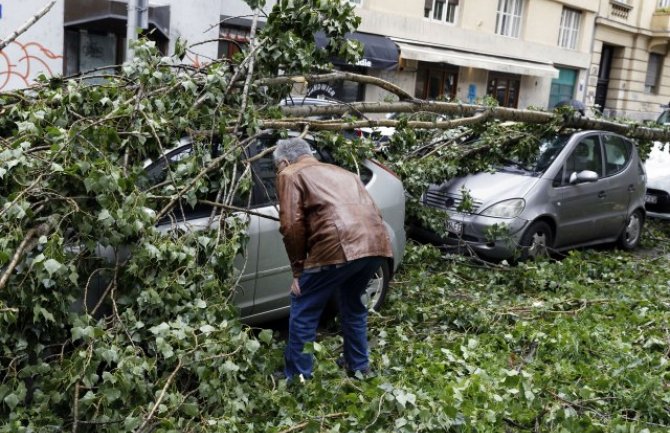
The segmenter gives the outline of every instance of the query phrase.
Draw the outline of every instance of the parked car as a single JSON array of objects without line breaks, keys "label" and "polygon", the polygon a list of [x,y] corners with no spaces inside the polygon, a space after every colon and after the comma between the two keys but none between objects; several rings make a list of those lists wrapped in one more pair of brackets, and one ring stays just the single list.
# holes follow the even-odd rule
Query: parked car
[{"label": "parked car", "polygon": [[[288,316],[290,300],[288,296],[292,278],[289,262],[279,230],[278,211],[275,184],[275,168],[271,152],[252,164],[254,184],[251,195],[251,207],[255,214],[249,215],[249,238],[244,257],[238,257],[236,268],[242,270],[241,290],[237,291],[234,301],[240,309],[242,318],[248,323],[255,323]],[[391,240],[394,257],[383,263],[370,283],[365,295],[364,303],[372,309],[378,309],[384,301],[393,272],[397,269],[403,257],[405,245],[404,217],[405,211],[404,189],[400,179],[391,171],[376,161],[366,160],[360,170],[361,179],[380,209]],[[172,214],[159,223],[158,229],[164,233],[173,230],[190,231],[207,229],[212,209],[206,206],[190,207],[186,205],[176,208]],[[162,182],[166,176],[167,163],[176,165],[192,152],[194,144],[187,138],[177,147],[167,153],[165,158],[145,164],[148,175],[154,185]],[[257,140],[249,146],[249,158],[257,155],[275,143],[278,137],[271,135]],[[315,148],[314,156],[323,161],[333,163],[332,158],[325,152]],[[219,223],[215,219],[211,227],[217,227]]]},{"label": "parked car", "polygon": [[[645,199],[645,205],[648,216],[661,219],[670,219],[670,143],[655,142],[645,163],[645,168],[647,172],[647,187]],[[670,125],[670,109],[664,105],[664,109],[657,119],[658,124],[667,126]]]},{"label": "parked car", "polygon": [[646,211],[648,216],[661,219],[670,219],[670,155],[669,148],[670,144],[658,142],[656,142],[653,147],[645,163],[645,168],[648,176],[646,189],[645,202]]},{"label": "parked car", "polygon": [[[489,259],[523,258],[545,254],[552,249],[560,251],[582,246],[617,241],[622,249],[634,249],[639,243],[645,216],[644,204],[646,175],[634,144],[626,138],[613,133],[598,131],[583,131],[559,135],[541,140],[537,153],[527,161],[510,160],[489,172],[477,173],[447,181],[440,185],[431,185],[423,199],[424,205],[443,210],[445,214],[446,237],[439,237],[439,241],[452,245],[464,246]],[[435,233],[416,226],[413,231],[423,238],[435,241]]]}]

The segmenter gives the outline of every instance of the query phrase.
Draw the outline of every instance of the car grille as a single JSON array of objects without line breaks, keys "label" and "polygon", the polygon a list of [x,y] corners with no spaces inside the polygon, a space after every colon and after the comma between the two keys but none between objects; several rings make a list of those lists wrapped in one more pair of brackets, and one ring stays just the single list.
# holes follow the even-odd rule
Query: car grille
[{"label": "car grille", "polygon": [[[439,209],[446,210],[457,211],[463,200],[463,196],[460,194],[455,194],[444,192],[437,190],[429,190],[424,197],[424,204],[427,206]],[[482,201],[474,199],[472,201],[473,205],[469,213],[473,213],[477,211],[482,204]]]},{"label": "car grille", "polygon": [[657,203],[646,203],[645,207],[647,211],[658,213],[670,213],[670,195],[666,191],[649,188],[646,190],[646,194],[648,195],[657,197]]}]

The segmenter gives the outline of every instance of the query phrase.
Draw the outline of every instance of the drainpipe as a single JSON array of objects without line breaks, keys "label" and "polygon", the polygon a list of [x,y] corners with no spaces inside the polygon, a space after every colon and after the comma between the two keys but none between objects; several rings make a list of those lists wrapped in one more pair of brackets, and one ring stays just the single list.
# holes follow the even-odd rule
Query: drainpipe
[{"label": "drainpipe", "polygon": [[133,50],[131,47],[132,43],[137,39],[138,17],[138,0],[128,0],[127,27],[126,40],[126,44],[125,61],[131,60],[134,56]]}]

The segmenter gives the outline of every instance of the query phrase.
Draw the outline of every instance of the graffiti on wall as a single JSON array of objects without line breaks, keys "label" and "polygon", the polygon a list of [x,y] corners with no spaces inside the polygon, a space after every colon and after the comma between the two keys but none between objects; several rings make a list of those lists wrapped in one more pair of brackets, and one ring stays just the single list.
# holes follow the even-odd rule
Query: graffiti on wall
[{"label": "graffiti on wall", "polygon": [[34,79],[38,73],[44,73],[49,76],[53,75],[54,70],[60,72],[63,56],[55,54],[39,42],[35,42],[21,43],[17,41],[12,41],[4,50],[0,51],[0,90],[5,90],[5,88],[11,88],[28,87]]}]

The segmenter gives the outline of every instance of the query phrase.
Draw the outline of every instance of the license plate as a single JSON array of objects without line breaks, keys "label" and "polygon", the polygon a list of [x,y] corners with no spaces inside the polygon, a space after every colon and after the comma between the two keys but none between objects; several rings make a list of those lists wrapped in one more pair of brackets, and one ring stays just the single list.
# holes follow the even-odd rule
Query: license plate
[{"label": "license plate", "polygon": [[446,228],[448,232],[453,233],[460,236],[462,234],[463,230],[463,226],[461,222],[452,220],[447,220],[446,223]]},{"label": "license plate", "polygon": [[645,195],[645,203],[654,204],[656,204],[658,200],[658,197],[653,195]]}]

